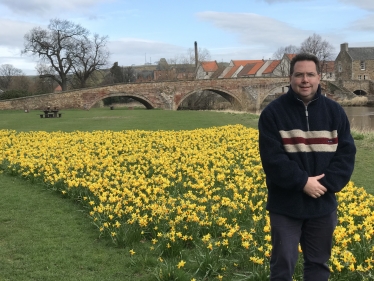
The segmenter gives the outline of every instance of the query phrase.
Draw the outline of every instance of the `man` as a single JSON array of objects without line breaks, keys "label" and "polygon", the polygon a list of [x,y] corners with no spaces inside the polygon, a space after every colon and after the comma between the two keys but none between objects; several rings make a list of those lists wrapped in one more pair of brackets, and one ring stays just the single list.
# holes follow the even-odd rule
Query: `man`
[{"label": "man", "polygon": [[327,281],[330,273],[327,263],[331,255],[333,233],[337,223],[337,202],[335,194],[341,190],[349,181],[354,167],[356,149],[350,131],[350,124],[344,111],[340,105],[321,94],[320,79],[320,64],[318,58],[312,54],[300,53],[293,58],[290,65],[290,87],[288,92],[272,102],[261,113],[259,121],[259,145],[262,164],[265,172],[268,191],[267,208],[270,216],[272,243],[272,253],[270,263],[270,280],[291,280],[298,257],[298,244],[300,243],[303,252],[304,262],[304,281]]}]

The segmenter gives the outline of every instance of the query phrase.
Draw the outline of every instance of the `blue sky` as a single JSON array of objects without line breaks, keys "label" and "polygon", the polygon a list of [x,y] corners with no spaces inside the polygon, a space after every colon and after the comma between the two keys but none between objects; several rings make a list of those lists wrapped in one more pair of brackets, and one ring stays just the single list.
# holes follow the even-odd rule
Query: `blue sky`
[{"label": "blue sky", "polygon": [[65,19],[82,25],[93,33],[109,36],[110,65],[116,62],[123,66],[157,62],[160,58],[173,59],[187,55],[189,49],[193,49],[195,40],[200,48],[208,50],[212,60],[228,62],[233,59],[270,59],[278,48],[290,45],[300,46],[301,42],[314,33],[318,34],[335,48],[335,54],[339,52],[340,44],[347,42],[350,47],[374,46],[374,0],[368,0],[235,0],[173,1],[169,0],[159,1],[139,0],[135,1],[113,0],[0,0],[0,64],[11,64],[29,75],[36,74],[35,68],[37,60],[30,55],[20,55],[24,44],[24,35],[34,27],[46,28],[51,18]]}]

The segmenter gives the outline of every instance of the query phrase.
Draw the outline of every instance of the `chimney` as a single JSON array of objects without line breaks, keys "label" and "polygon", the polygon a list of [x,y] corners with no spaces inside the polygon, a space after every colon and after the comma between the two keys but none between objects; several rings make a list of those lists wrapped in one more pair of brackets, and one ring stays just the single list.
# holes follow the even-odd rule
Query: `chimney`
[{"label": "chimney", "polygon": [[197,69],[198,61],[198,54],[197,43],[195,40],[194,44],[195,54],[195,66]]},{"label": "chimney", "polygon": [[340,45],[341,47],[341,51],[349,52],[348,51],[348,43],[344,43]]}]

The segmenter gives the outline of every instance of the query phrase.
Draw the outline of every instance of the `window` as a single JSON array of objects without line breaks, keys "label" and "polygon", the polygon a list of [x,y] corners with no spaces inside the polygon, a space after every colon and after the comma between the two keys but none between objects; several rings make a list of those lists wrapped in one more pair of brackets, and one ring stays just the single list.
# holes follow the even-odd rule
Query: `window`
[{"label": "window", "polygon": [[358,75],[358,80],[361,80],[362,79],[362,75]]},{"label": "window", "polygon": [[342,72],[342,67],[341,62],[338,62],[338,72]]},{"label": "window", "polygon": [[360,61],[360,66],[361,70],[365,70],[365,61]]},{"label": "window", "polygon": [[364,75],[363,78],[365,80],[367,80],[368,76],[367,78],[367,75]]}]

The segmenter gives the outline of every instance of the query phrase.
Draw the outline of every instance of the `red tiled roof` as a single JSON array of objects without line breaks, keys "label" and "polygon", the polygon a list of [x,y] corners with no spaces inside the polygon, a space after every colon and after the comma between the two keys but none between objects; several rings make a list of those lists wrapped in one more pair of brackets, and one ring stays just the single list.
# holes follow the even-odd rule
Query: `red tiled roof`
[{"label": "red tiled roof", "polygon": [[297,55],[295,54],[286,54],[286,56],[290,59],[288,60],[293,60],[291,59]]},{"label": "red tiled roof", "polygon": [[272,73],[276,67],[280,64],[281,61],[279,60],[274,60],[274,62],[273,60],[271,64],[270,62],[270,65],[263,71],[263,75],[264,74]]},{"label": "red tiled roof", "polygon": [[261,60],[232,60],[233,64],[236,66],[243,66],[249,63],[253,63],[264,62]]},{"label": "red tiled roof", "polygon": [[205,62],[201,62],[202,67],[205,72],[213,72],[217,70],[218,68],[217,62],[215,61],[207,61]]},{"label": "red tiled roof", "polygon": [[256,74],[257,71],[262,67],[265,62],[266,61],[262,61],[262,59],[260,62],[256,63],[254,67],[253,66],[247,74],[249,75],[253,75]]},{"label": "red tiled roof", "polygon": [[[224,77],[225,78],[231,78],[233,74],[237,71],[240,66],[246,66],[247,64],[251,64],[255,63],[257,65],[253,68],[255,68],[255,72],[254,72],[255,74],[260,67],[261,67],[264,62],[263,60],[232,60],[232,61],[234,65],[228,72]],[[242,75],[248,75],[253,73],[245,73],[247,74],[242,73]],[[258,67],[257,64],[260,64]],[[250,71],[252,71],[251,69]]]}]

